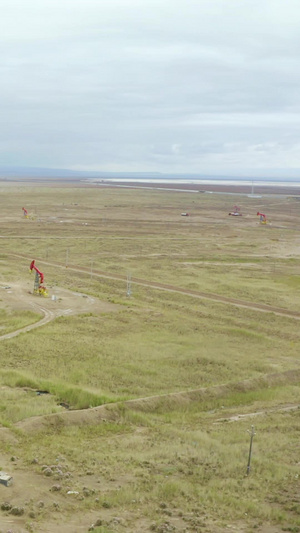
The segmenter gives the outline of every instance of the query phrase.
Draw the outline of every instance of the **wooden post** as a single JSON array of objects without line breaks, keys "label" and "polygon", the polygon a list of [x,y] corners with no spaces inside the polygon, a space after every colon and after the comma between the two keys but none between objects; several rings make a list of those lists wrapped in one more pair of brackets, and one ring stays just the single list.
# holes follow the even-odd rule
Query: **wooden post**
[{"label": "wooden post", "polygon": [[252,445],[254,436],[255,434],[254,427],[252,424],[251,429],[251,433],[248,429],[248,433],[250,433],[250,444],[248,460],[247,469],[247,475],[249,475],[250,471],[251,458],[252,454]]}]

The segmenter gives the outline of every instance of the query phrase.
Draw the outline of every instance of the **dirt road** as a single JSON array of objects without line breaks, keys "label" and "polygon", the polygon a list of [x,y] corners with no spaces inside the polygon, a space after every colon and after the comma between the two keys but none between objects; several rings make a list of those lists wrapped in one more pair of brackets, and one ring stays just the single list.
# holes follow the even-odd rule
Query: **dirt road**
[{"label": "dirt road", "polygon": [[[218,294],[201,292],[178,287],[171,285],[132,277],[130,283],[151,288],[158,290],[161,290],[176,293],[178,293],[200,299],[206,299],[212,301],[249,309],[260,312],[265,312],[274,313],[274,314],[300,320],[300,312],[273,306],[256,302],[251,302],[239,299],[227,297]],[[98,269],[93,271],[93,277],[96,277],[110,279],[126,282],[127,278],[125,276],[113,274]],[[80,273],[85,273],[90,275],[90,269],[73,265],[68,265],[68,270]],[[61,263],[46,261],[38,259],[39,263],[56,267],[57,268],[66,269],[65,265]],[[16,257],[29,259],[25,255],[10,254]]]}]

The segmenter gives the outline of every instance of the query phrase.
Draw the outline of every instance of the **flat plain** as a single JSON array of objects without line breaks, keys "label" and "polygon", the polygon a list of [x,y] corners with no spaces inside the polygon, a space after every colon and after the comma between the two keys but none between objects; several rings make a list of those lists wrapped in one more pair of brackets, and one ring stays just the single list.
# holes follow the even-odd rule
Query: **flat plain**
[{"label": "flat plain", "polygon": [[[233,192],[228,194],[125,188],[77,183],[4,181],[0,183],[0,318],[0,468],[14,477],[11,487],[0,486],[0,531],[18,533],[84,533],[90,530],[99,533],[168,533],[219,533],[227,531],[271,533],[300,531],[299,466],[299,424],[300,252],[300,195],[264,194],[259,198]],[[33,258],[44,276],[49,295],[46,299],[33,294],[34,274],[28,271]],[[227,216],[237,203],[243,216]],[[261,224],[256,212],[266,213],[268,224]],[[251,430],[255,432],[247,476]],[[23,217],[22,206],[28,210],[28,218]]]}]

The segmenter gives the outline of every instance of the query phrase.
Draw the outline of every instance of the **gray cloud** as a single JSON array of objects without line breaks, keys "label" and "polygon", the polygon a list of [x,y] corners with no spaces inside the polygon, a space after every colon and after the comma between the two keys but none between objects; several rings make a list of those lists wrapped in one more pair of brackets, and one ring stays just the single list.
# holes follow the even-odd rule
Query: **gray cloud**
[{"label": "gray cloud", "polygon": [[106,170],[217,173],[244,173],[281,167],[287,175],[290,168],[300,168],[299,30],[300,14],[297,0],[267,0],[263,2],[254,0],[188,0],[142,0],[28,0],[23,3],[16,0],[1,0],[2,14],[0,25],[0,111],[4,127],[0,134],[0,153],[3,164],[11,164]]}]

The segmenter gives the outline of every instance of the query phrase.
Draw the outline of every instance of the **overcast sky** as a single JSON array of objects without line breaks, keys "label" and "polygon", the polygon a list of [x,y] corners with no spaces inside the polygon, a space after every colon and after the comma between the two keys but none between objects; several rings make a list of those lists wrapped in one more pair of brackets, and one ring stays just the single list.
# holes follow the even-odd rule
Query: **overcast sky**
[{"label": "overcast sky", "polygon": [[294,175],[300,167],[300,0],[4,0],[0,0],[0,105],[2,124],[0,135],[0,164],[110,171],[153,171],[179,173],[254,175]]}]

